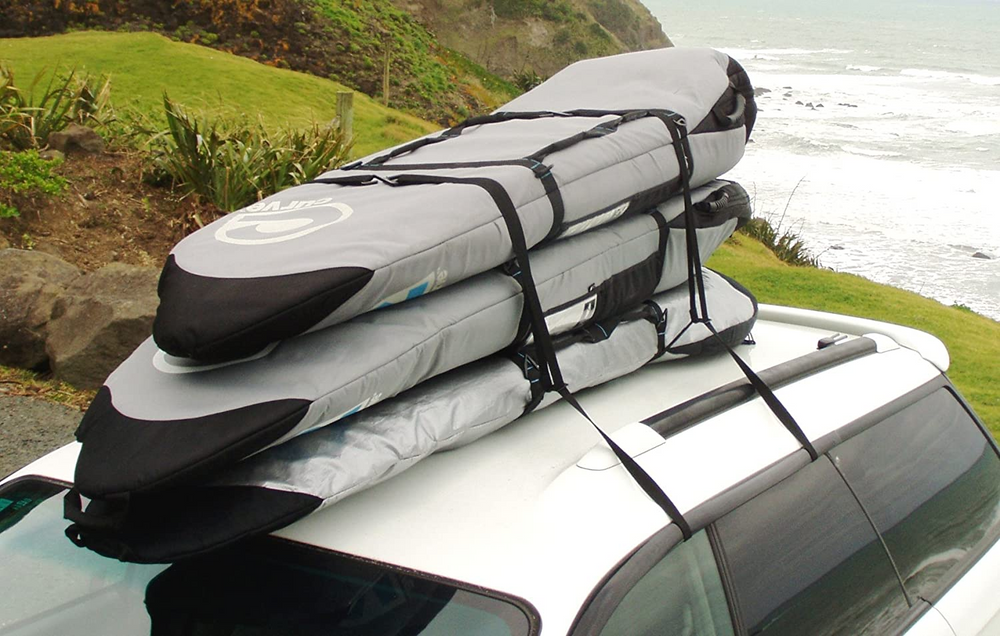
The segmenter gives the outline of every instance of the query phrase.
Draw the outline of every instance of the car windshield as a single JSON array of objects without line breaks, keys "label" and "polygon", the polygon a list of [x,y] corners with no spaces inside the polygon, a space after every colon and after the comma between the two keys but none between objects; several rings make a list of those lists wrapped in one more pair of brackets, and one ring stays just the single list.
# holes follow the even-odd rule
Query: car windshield
[{"label": "car windshield", "polygon": [[37,480],[19,480],[0,489],[0,635],[82,634],[178,636],[182,634],[242,635],[317,635],[476,634],[486,636],[523,636],[531,632],[531,620],[516,603],[428,577],[273,538],[245,542],[239,546],[171,565],[140,565],[117,562],[73,545],[64,535],[61,496],[65,486]]}]

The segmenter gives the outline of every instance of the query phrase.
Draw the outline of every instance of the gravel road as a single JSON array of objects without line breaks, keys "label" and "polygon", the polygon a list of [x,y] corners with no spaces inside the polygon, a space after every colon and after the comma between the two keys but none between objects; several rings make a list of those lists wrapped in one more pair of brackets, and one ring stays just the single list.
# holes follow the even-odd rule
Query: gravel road
[{"label": "gravel road", "polygon": [[82,411],[35,398],[11,396],[0,393],[0,478],[20,468],[32,460],[73,440],[73,434],[82,416]]}]

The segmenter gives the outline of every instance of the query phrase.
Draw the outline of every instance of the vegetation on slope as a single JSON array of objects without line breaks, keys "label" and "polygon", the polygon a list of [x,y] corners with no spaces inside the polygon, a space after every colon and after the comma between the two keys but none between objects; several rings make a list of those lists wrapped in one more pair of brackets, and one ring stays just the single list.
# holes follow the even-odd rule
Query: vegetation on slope
[{"label": "vegetation on slope", "polygon": [[[347,89],[341,84],[302,73],[269,67],[244,58],[199,46],[176,42],[152,33],[119,33],[81,32],[49,37],[0,40],[0,60],[9,63],[21,85],[25,87],[38,72],[60,68],[68,72],[71,62],[79,72],[110,76],[114,85],[115,105],[118,110],[132,108],[165,125],[162,106],[163,90],[168,90],[172,99],[204,114],[234,118],[260,116],[267,126],[307,128],[314,122],[329,122],[335,118],[336,93]],[[432,132],[437,126],[380,104],[364,95],[356,94],[354,100],[355,155],[360,156]]]},{"label": "vegetation on slope", "polygon": [[445,124],[496,108],[517,93],[515,87],[440,45],[432,34],[389,0],[179,0],[166,3],[149,0],[94,0],[86,3],[49,0],[24,0],[4,8],[11,0],[0,0],[0,13],[8,18],[0,27],[0,37],[37,36],[82,29],[99,29],[119,31],[154,31],[179,41],[199,44],[240,55],[276,67],[297,70],[334,80],[384,101],[383,80],[387,57],[389,64],[388,104]]},{"label": "vegetation on slope", "polygon": [[547,77],[575,60],[632,51],[670,46],[670,42],[657,21],[639,0],[394,0],[432,30],[443,44],[457,50],[494,73],[516,80],[521,88],[530,88],[533,79]]},{"label": "vegetation on slope", "polygon": [[913,293],[872,282],[857,276],[811,267],[794,267],[783,262],[756,240],[738,233],[717,251],[707,265],[740,281],[762,302],[859,316],[913,327],[934,334],[944,342],[951,356],[950,377],[994,433],[1000,438],[1000,323],[958,307],[950,307]]}]

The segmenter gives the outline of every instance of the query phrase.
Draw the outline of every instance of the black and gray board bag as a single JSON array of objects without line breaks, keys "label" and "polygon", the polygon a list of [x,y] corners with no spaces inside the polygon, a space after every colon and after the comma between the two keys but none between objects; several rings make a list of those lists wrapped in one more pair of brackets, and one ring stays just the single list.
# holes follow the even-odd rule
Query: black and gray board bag
[{"label": "black and gray board bag", "polygon": [[753,90],[741,66],[725,54],[707,49],[669,48],[577,62],[495,112],[322,175],[317,181],[288,189],[222,218],[181,241],[169,255],[159,283],[160,304],[152,331],[157,346],[171,355],[215,364],[258,354],[272,343],[349,320],[372,311],[406,302],[500,266],[515,257],[511,223],[520,225],[526,249],[560,241],[646,210],[681,192],[685,169],[692,188],[703,185],[732,168],[741,158],[756,116]]},{"label": "black and gray board bag", "polygon": [[[553,393],[542,394],[537,388],[533,348],[529,345],[478,360],[443,374],[379,404],[345,417],[339,424],[323,427],[203,476],[201,481],[131,497],[128,501],[92,502],[85,510],[77,494],[68,498],[67,516],[74,522],[67,533],[76,543],[110,557],[137,562],[170,562],[212,551],[240,539],[273,531],[317,510],[399,474],[435,452],[468,444],[518,419],[524,412],[547,407],[560,398]],[[755,322],[758,307],[752,295],[738,283],[709,270],[704,270],[705,298],[718,339],[704,323],[693,323],[689,311],[690,291],[683,283],[598,322],[554,337],[557,359],[570,390],[576,392],[629,374],[653,363],[696,355],[716,354],[743,342]]]},{"label": "black and gray board bag", "polygon": [[[520,269],[508,267],[488,271],[434,293],[356,317],[344,323],[281,341],[242,361],[198,364],[168,355],[147,339],[107,380],[82,420],[76,436],[82,444],[75,475],[76,488],[89,499],[117,500],[194,483],[249,456],[350,417],[426,381],[502,351],[531,343]],[[687,219],[683,197],[675,197],[657,207],[533,250],[530,259],[534,284],[548,333],[558,336],[609,320],[688,280]],[[748,194],[736,182],[714,181],[691,192],[693,225],[700,259],[705,260],[751,213]],[[668,323],[682,318],[672,311],[663,319]]]}]

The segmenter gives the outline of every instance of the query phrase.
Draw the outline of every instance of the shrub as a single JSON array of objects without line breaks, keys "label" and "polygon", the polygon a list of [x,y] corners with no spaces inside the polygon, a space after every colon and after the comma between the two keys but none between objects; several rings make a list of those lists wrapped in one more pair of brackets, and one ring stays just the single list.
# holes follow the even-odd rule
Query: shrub
[{"label": "shrub", "polygon": [[57,161],[48,161],[41,158],[35,149],[23,152],[0,151],[0,218],[9,218],[19,216],[19,211],[15,204],[15,199],[25,196],[52,195],[61,193],[66,187],[66,180],[53,173],[52,169],[57,165]]},{"label": "shrub", "polygon": [[306,130],[269,132],[260,120],[253,122],[232,122],[194,117],[164,94],[164,107],[169,129],[152,140],[154,170],[185,192],[198,194],[227,212],[239,209],[275,192],[313,179],[323,172],[335,167],[346,159],[350,146],[338,129],[315,124]]},{"label": "shrub", "polygon": [[521,91],[526,92],[536,87],[542,83],[543,79],[532,69],[528,69],[514,74],[513,82]]},{"label": "shrub", "polygon": [[795,266],[806,266],[819,267],[818,258],[812,255],[798,234],[790,230],[782,230],[779,222],[778,226],[773,225],[768,218],[754,217],[740,229],[741,232],[761,242],[767,247],[782,261]]},{"label": "shrub", "polygon": [[21,89],[16,85],[13,72],[9,67],[0,65],[0,146],[21,150],[43,147],[50,133],[62,130],[72,122],[95,126],[105,126],[114,119],[110,103],[110,79],[102,77],[79,76],[74,70],[64,77],[52,72],[44,90],[36,91],[45,77],[45,71],[39,72],[27,89]]}]

